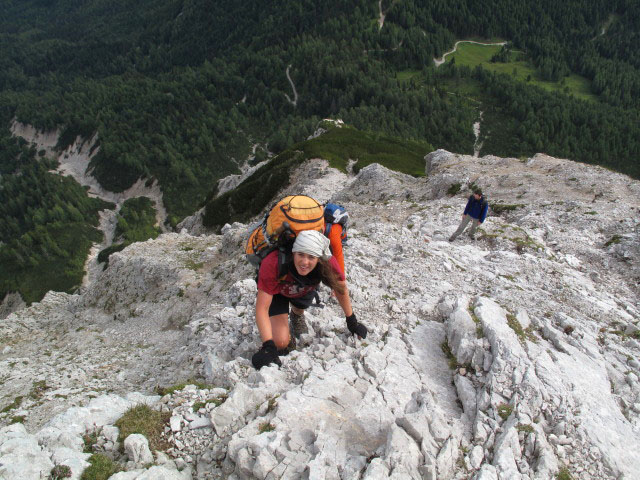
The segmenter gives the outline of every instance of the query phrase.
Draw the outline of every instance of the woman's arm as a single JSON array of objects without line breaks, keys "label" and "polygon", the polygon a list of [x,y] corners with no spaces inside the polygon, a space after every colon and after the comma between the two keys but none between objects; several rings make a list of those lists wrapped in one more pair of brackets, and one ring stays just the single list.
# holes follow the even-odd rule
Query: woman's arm
[{"label": "woman's arm", "polygon": [[329,233],[330,245],[332,254],[336,259],[341,268],[343,273],[346,274],[342,244],[341,236],[343,227],[338,224],[333,224]]},{"label": "woman's arm", "polygon": [[268,312],[272,301],[273,296],[258,288],[256,303],[256,322],[262,341],[265,342],[273,339],[272,328]]},{"label": "woman's arm", "polygon": [[339,284],[343,286],[345,292],[341,294],[334,290],[334,293],[346,317],[352,316],[353,312],[348,289],[345,281],[340,281]]}]

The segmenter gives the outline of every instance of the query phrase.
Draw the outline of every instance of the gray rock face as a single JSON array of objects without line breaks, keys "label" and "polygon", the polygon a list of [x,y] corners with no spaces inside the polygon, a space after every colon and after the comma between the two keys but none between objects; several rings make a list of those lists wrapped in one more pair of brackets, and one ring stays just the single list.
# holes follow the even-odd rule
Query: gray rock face
[{"label": "gray rock face", "polygon": [[[301,478],[552,479],[565,466],[574,478],[639,478],[640,398],[638,254],[639,182],[605,170],[538,155],[526,162],[489,156],[481,158],[438,152],[430,155],[429,177],[418,179],[371,165],[350,176],[330,170],[325,161],[309,161],[295,172],[286,190],[341,201],[353,219],[345,254],[348,283],[354,310],[370,332],[363,342],[349,335],[342,311],[325,287],[320,290],[325,308],[310,308],[305,315],[311,331],[289,355],[281,357],[283,365],[254,370],[249,360],[261,343],[255,323],[255,275],[243,258],[243,243],[250,226],[236,223],[223,227],[221,235],[165,234],[117,253],[99,279],[76,295],[49,293],[42,302],[13,313],[0,323],[1,337],[13,339],[0,350],[4,425],[15,417],[24,417],[26,428],[12,425],[0,431],[1,468],[24,475],[48,474],[54,464],[67,464],[78,476],[86,460],[80,435],[99,429],[99,447],[129,469],[112,478],[291,479]],[[170,416],[163,436],[170,446],[148,469],[118,456],[117,429],[112,425],[129,406],[143,400]],[[458,224],[472,182],[484,188],[495,207],[473,242],[462,236],[451,244],[446,240]],[[209,386],[191,385],[160,398],[126,397],[127,392],[177,384],[200,376]],[[11,454],[16,436],[35,460],[26,464]],[[459,182],[461,193],[450,197],[446,190]]]},{"label": "gray rock face", "polygon": [[49,473],[54,466],[47,452],[42,449],[35,438],[31,435],[29,435],[22,424],[14,424],[0,430],[0,478],[21,478],[26,480],[43,478]]},{"label": "gray rock face", "polygon": [[147,438],[140,434],[131,434],[124,441],[124,448],[127,456],[133,463],[143,465],[152,463],[154,459],[149,448],[149,444]]}]

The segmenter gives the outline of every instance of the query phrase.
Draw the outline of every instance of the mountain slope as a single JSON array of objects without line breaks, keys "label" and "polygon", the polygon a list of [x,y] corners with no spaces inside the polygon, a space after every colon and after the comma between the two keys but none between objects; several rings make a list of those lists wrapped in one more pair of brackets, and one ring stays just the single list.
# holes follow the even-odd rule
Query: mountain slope
[{"label": "mountain slope", "polygon": [[[299,478],[301,474],[326,478],[551,478],[563,467],[576,478],[634,478],[640,471],[637,459],[640,385],[638,277],[640,182],[606,170],[539,155],[524,161],[489,156],[478,158],[438,151],[427,157],[428,177],[418,179],[371,164],[356,175],[341,174],[322,160],[309,160],[296,170],[286,191],[314,194],[322,201],[332,198],[346,205],[354,221],[346,256],[350,292],[358,318],[371,329],[366,341],[356,342],[346,334],[345,320],[326,290],[322,294],[327,307],[308,312],[311,331],[299,349],[283,359],[283,368],[252,369],[249,359],[259,342],[254,320],[255,282],[241,250],[249,226],[237,223],[223,227],[221,235],[164,234],[114,254],[103,275],[80,295],[52,295],[2,321],[3,338],[9,339],[0,362],[3,403],[8,405],[36,379],[46,379],[47,387],[38,399],[27,398],[1,415],[4,421],[22,414],[30,432],[65,432],[71,416],[59,417],[40,429],[53,414],[108,389],[120,393],[183,381],[199,372],[211,386],[189,387],[152,401],[173,415],[167,436],[178,465],[192,464],[196,478]],[[457,225],[471,183],[482,186],[493,209],[475,242],[462,237],[452,244],[445,240]],[[122,460],[113,443],[103,442],[103,451]],[[461,193],[450,197],[447,190],[460,183]],[[0,431],[0,443],[8,440],[9,430]],[[46,447],[50,453],[59,444],[49,440]],[[72,372],[90,372],[91,381]],[[35,336],[54,327],[57,334]]]}]

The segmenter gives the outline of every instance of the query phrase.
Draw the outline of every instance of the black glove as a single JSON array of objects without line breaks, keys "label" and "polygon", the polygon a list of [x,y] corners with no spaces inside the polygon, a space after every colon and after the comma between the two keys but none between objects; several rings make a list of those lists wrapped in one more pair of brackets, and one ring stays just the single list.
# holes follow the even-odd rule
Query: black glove
[{"label": "black glove", "polygon": [[352,335],[357,335],[362,339],[366,338],[368,331],[366,327],[362,324],[358,322],[355,313],[351,313],[353,314],[347,317],[346,318],[347,326],[349,330]]},{"label": "black glove", "polygon": [[277,353],[277,349],[275,344],[273,340],[265,341],[259,351],[255,353],[252,357],[252,363],[257,370],[264,366],[274,363],[278,366],[282,365]]}]

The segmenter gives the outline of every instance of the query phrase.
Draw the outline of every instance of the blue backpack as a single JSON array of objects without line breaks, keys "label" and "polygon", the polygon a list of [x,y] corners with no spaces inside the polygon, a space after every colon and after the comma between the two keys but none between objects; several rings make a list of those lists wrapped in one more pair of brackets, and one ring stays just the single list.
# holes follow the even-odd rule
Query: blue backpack
[{"label": "blue backpack", "polygon": [[347,230],[349,218],[349,215],[345,208],[341,205],[333,203],[326,203],[324,210],[325,227],[324,234],[328,237],[333,224],[340,224],[342,227],[342,231],[341,240],[343,245],[347,243]]}]

